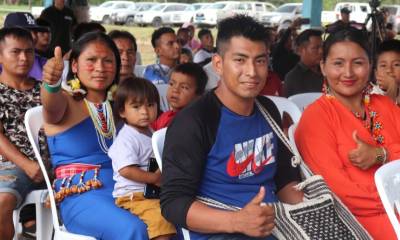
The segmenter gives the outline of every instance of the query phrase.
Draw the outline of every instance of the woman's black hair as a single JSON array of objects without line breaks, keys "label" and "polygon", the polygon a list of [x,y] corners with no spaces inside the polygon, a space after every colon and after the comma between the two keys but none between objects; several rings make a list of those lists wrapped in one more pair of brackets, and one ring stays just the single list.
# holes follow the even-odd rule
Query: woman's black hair
[{"label": "woman's black hair", "polygon": [[[124,111],[126,101],[130,101],[135,102],[141,104],[146,101],[149,103],[155,103],[159,105],[160,99],[158,91],[154,84],[147,80],[143,78],[135,77],[129,77],[120,83],[117,89],[116,93],[114,97],[114,113],[116,121],[121,121],[120,113]],[[159,109],[159,107],[156,108]]]},{"label": "woman's black hair", "polygon": [[[116,63],[116,73],[113,82],[106,90],[109,90],[113,84],[118,84],[120,75],[119,70],[121,65],[121,61],[120,57],[119,52],[113,40],[109,36],[104,33],[100,32],[90,32],[85,34],[81,37],[75,42],[73,43],[70,56],[69,63],[69,71],[67,76],[67,80],[73,79],[75,74],[72,71],[72,63],[74,60],[77,61],[79,57],[89,44],[96,42],[100,42],[104,44],[111,49],[114,54]],[[85,86],[81,84],[81,89],[87,90]]]},{"label": "woman's black hair", "polygon": [[323,52],[322,61],[325,62],[331,48],[335,43],[342,42],[352,42],[358,45],[364,50],[367,55],[369,60],[370,60],[370,51],[368,45],[368,36],[364,33],[366,32],[350,27],[348,28],[347,28],[332,34],[330,34],[323,44]]}]

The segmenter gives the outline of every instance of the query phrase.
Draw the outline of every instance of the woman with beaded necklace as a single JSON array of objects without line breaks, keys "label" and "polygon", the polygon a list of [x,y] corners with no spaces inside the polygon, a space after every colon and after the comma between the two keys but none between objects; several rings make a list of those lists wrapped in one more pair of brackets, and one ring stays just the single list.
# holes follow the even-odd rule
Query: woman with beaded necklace
[{"label": "woman with beaded necklace", "polygon": [[353,29],[346,29],[329,36],[323,47],[323,58],[321,62],[321,69],[326,81],[326,93],[315,102],[306,108],[296,130],[295,135],[296,144],[304,160],[315,174],[322,175],[331,189],[343,202],[374,239],[397,239],[381,201],[374,182],[374,174],[379,167],[386,163],[400,158],[400,109],[388,97],[369,93],[368,86],[368,81],[370,70],[369,53],[363,32]]},{"label": "woman with beaded necklace", "polygon": [[59,204],[63,223],[70,232],[92,236],[98,239],[148,239],[146,226],[140,219],[115,205],[112,195],[114,184],[111,160],[107,155],[108,149],[111,145],[116,134],[112,111],[106,95],[112,84],[117,84],[119,77],[120,58],[117,47],[108,36],[102,33],[93,32],[84,35],[73,45],[70,57],[69,78],[72,91],[61,91],[61,77],[63,64],[60,47],[55,48],[55,57],[45,65],[43,73],[43,85],[41,91],[45,131],[47,136],[52,162],[56,177],[54,184],[56,200]]}]

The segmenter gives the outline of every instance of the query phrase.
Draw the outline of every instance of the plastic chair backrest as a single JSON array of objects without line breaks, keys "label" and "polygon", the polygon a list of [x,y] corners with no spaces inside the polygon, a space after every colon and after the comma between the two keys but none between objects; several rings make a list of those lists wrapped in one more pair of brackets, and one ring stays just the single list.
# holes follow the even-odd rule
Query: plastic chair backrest
[{"label": "plastic chair backrest", "polygon": [[144,72],[147,66],[145,65],[135,65],[134,69],[134,73],[136,77],[140,77],[143,78],[144,74]]},{"label": "plastic chair backrest", "polygon": [[303,161],[297,147],[294,136],[295,131],[297,127],[297,123],[295,123],[291,125],[288,130],[288,136],[290,144],[294,153],[295,154],[301,158],[302,164],[300,164],[300,171],[302,175],[303,178],[305,179],[312,176],[312,175],[308,169],[305,169],[305,166],[309,167],[303,162]]},{"label": "plastic chair backrest", "polygon": [[[153,152],[160,170],[161,172],[162,170],[162,156],[167,128],[163,128],[154,132],[152,136],[152,144]],[[182,232],[182,237],[183,235],[184,240],[190,240],[190,236],[188,230],[181,228]]]},{"label": "plastic chair backrest", "polygon": [[400,239],[400,223],[398,217],[400,213],[400,159],[398,159],[387,163],[379,168],[375,173],[375,183],[382,202],[391,223],[396,233],[398,239]]},{"label": "plastic chair backrest", "polygon": [[155,85],[157,89],[160,96],[160,107],[163,112],[168,111],[170,109],[169,106],[167,99],[167,92],[169,85],[167,84],[157,84]]},{"label": "plastic chair backrest", "polygon": [[43,124],[42,110],[42,106],[38,106],[28,110],[25,115],[25,124],[27,132],[28,137],[33,149],[35,156],[38,161],[40,167],[44,177],[47,189],[49,191],[49,195],[52,213],[53,223],[55,228],[59,228],[60,226],[57,215],[55,214],[57,211],[55,203],[54,195],[53,194],[52,185],[48,176],[47,171],[40,154],[39,147],[39,132]]},{"label": "plastic chair backrest", "polygon": [[294,123],[295,123],[299,122],[301,115],[302,114],[300,110],[297,106],[297,105],[292,102],[286,98],[274,96],[265,95],[267,97],[273,101],[277,107],[280,113],[282,119],[284,111],[285,112],[289,114],[289,115],[292,119]]},{"label": "plastic chair backrest", "polygon": [[307,93],[297,94],[289,97],[288,99],[297,105],[299,109],[303,112],[306,107],[320,97],[323,94],[320,92],[309,92],[311,93]]},{"label": "plastic chair backrest", "polygon": [[162,156],[165,138],[167,128],[163,128],[153,133],[152,138],[152,144],[153,152],[155,156],[157,163],[160,169],[161,172],[162,170]]},{"label": "plastic chair backrest", "polygon": [[62,227],[60,225],[58,218],[56,205],[52,187],[48,174],[39,150],[39,142],[38,144],[39,136],[39,132],[42,127],[44,122],[42,114],[43,108],[42,106],[38,106],[28,110],[25,115],[24,121],[28,137],[33,149],[35,156],[38,161],[40,168],[43,174],[48,192],[49,192],[50,204],[52,215],[52,220],[55,231],[55,239],[64,239],[89,240],[96,239],[91,237],[77,234],[69,233]]}]

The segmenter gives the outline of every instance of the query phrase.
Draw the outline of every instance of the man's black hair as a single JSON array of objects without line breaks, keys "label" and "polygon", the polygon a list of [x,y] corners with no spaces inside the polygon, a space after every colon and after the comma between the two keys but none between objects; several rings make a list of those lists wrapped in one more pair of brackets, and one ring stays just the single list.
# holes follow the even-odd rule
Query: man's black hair
[{"label": "man's black hair", "polygon": [[201,29],[198,33],[198,37],[200,40],[203,36],[208,35],[212,35],[211,31],[209,29],[205,28]]},{"label": "man's black hair", "polygon": [[400,54],[400,40],[394,39],[393,40],[389,40],[382,42],[379,46],[377,50],[377,56],[381,55],[382,53],[389,52],[395,52],[398,54]]},{"label": "man's black hair", "polygon": [[137,46],[136,39],[130,32],[126,31],[117,30],[113,30],[107,35],[109,35],[111,39],[115,40],[116,39],[126,39],[130,40],[132,44],[135,51],[137,51]]},{"label": "man's black hair", "polygon": [[168,27],[161,27],[153,32],[152,36],[151,41],[153,48],[156,48],[157,43],[159,39],[160,39],[162,35],[167,33],[171,33],[175,34],[175,32],[172,28]]},{"label": "man's black hair", "polygon": [[190,77],[195,80],[196,88],[196,92],[195,90],[196,95],[201,95],[204,93],[205,89],[208,79],[208,77],[206,73],[201,66],[195,63],[185,63],[179,65],[174,68],[172,72],[176,72],[181,73]]},{"label": "man's black hair", "polygon": [[295,41],[295,45],[298,47],[304,44],[305,43],[309,42],[311,37],[321,37],[322,35],[322,31],[314,29],[309,29],[305,30],[298,35]]},{"label": "man's black hair", "polygon": [[217,45],[217,50],[218,54],[223,55],[224,51],[224,45],[230,41],[234,37],[243,37],[248,39],[252,41],[262,42],[264,43],[267,36],[263,25],[259,23],[253,18],[249,16],[240,14],[232,17],[226,18],[218,23],[218,31],[216,43]]},{"label": "man's black hair", "polygon": [[187,28],[179,28],[177,32],[178,35],[181,31],[182,32],[190,33],[190,30]]},{"label": "man's black hair", "polygon": [[18,39],[21,39],[32,42],[33,44],[33,39],[31,34],[30,31],[27,30],[19,27],[9,27],[7,28],[1,28],[0,31],[0,43],[3,43],[5,40],[5,38],[11,36]]}]

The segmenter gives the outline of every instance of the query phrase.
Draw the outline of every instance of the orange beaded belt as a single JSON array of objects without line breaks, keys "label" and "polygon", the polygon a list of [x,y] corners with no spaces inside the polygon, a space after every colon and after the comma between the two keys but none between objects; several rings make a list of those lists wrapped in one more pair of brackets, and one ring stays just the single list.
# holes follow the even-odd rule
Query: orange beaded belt
[{"label": "orange beaded belt", "polygon": [[[75,163],[61,166],[56,168],[55,172],[56,178],[53,183],[53,188],[56,202],[59,203],[66,197],[75,194],[80,194],[90,190],[100,188],[102,185],[98,178],[98,174],[101,166],[97,165]],[[84,183],[84,177],[86,172],[93,170],[94,174],[92,178],[85,181]],[[79,181],[75,184],[72,182],[75,175],[79,175]],[[56,187],[60,183],[59,189],[60,190],[56,191]]]}]

